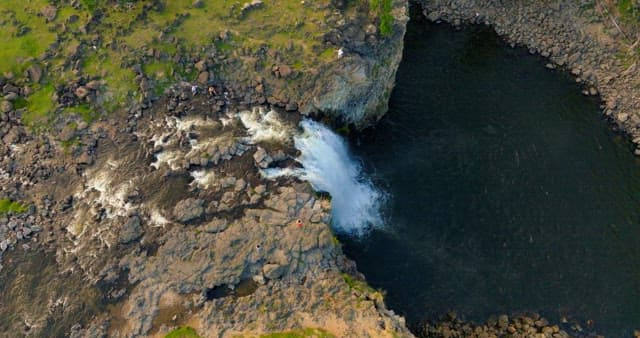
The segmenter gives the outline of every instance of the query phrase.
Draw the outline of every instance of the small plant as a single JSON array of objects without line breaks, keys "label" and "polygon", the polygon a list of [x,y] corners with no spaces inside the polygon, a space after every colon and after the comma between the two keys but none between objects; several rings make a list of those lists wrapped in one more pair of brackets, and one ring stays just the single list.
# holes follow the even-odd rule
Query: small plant
[{"label": "small plant", "polygon": [[197,333],[195,329],[194,329],[190,327],[187,326],[183,327],[179,327],[173,330],[166,335],[165,338],[201,338]]},{"label": "small plant", "polygon": [[392,32],[393,28],[393,24],[394,18],[391,12],[393,8],[392,1],[394,0],[370,0],[370,5],[371,11],[377,15],[380,21],[379,26],[380,34],[383,36],[389,36]]},{"label": "small plant", "polygon": [[317,338],[334,338],[335,336],[327,331],[322,329],[310,328],[303,329],[299,329],[288,331],[282,332],[278,332],[262,335],[261,334],[260,338],[312,338],[310,337]]},{"label": "small plant", "polygon": [[11,213],[14,214],[24,213],[27,209],[27,207],[20,203],[9,199],[0,199],[0,215],[5,214]]}]

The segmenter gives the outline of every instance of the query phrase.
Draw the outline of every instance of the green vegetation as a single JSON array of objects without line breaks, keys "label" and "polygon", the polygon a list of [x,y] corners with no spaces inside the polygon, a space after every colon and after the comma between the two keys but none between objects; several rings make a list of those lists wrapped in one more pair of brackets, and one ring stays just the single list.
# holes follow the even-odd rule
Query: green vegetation
[{"label": "green vegetation", "polygon": [[194,329],[190,327],[180,327],[173,330],[166,335],[165,338],[200,338],[200,337]]},{"label": "green vegetation", "polygon": [[356,279],[352,276],[346,273],[343,273],[343,278],[345,282],[351,289],[359,291],[365,293],[374,293],[377,291],[372,288],[365,282]]},{"label": "green vegetation", "polygon": [[261,334],[260,338],[334,338],[335,336],[325,330],[321,329],[313,328],[306,328],[304,329],[298,329],[290,331],[273,333],[262,335]]},{"label": "green vegetation", "polygon": [[10,213],[14,214],[23,213],[27,210],[26,206],[18,202],[12,201],[8,199],[0,199],[0,215]]},{"label": "green vegetation", "polygon": [[617,8],[620,15],[622,19],[628,23],[634,23],[636,24],[640,22],[640,2],[633,0],[618,0]]},{"label": "green vegetation", "polygon": [[383,36],[388,36],[392,33],[393,27],[394,18],[391,12],[393,8],[392,0],[370,0],[371,11],[378,17],[380,21],[379,26],[380,34]]},{"label": "green vegetation", "polygon": [[35,89],[35,93],[28,97],[26,101],[27,112],[23,116],[23,121],[28,125],[34,125],[40,123],[45,122],[49,115],[54,109],[54,102],[52,97],[55,92],[55,88],[51,83],[46,85],[34,88]]},{"label": "green vegetation", "polygon": [[[241,1],[204,0],[202,6],[193,6],[193,0],[161,0],[115,1],[81,0],[77,9],[68,2],[44,0],[2,0],[0,4],[0,57],[0,75],[12,73],[18,82],[30,65],[37,65],[42,68],[44,77],[40,84],[29,84],[34,91],[23,103],[25,124],[44,128],[62,114],[78,114],[86,121],[92,121],[102,114],[115,111],[143,98],[136,80],[135,66],[140,65],[146,76],[150,78],[151,93],[159,95],[169,86],[179,81],[194,81],[198,74],[192,62],[212,55],[225,54],[234,57],[234,63],[219,68],[213,76],[223,78],[247,65],[263,76],[270,76],[270,65],[280,63],[289,65],[298,72],[305,72],[317,68],[320,63],[334,61],[336,51],[324,48],[323,37],[327,30],[326,19],[330,14],[330,0],[305,1],[291,0],[273,0],[242,13]],[[92,80],[100,80],[102,84],[97,92],[96,99],[74,101],[71,107],[58,106],[54,95],[55,89],[73,91],[78,83],[85,83]],[[381,14],[388,12],[387,0],[379,0]],[[389,25],[387,15],[381,15],[381,25]],[[253,76],[245,72],[238,72],[243,76]],[[92,14],[100,12],[99,16],[94,18]]]}]

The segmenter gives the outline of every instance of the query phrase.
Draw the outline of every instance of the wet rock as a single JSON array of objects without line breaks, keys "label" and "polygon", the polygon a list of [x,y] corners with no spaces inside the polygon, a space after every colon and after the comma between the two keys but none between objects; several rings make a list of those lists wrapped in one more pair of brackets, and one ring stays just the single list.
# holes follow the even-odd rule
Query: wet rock
[{"label": "wet rock", "polygon": [[132,216],[122,227],[118,235],[118,239],[119,243],[124,244],[128,244],[140,238],[143,234],[143,230],[141,224],[141,219],[137,216]]},{"label": "wet rock", "polygon": [[188,222],[196,219],[200,217],[204,212],[204,201],[199,199],[192,198],[188,198],[177,203],[173,211],[173,214],[177,221],[184,222]]},{"label": "wet rock", "polygon": [[6,100],[0,103],[0,112],[5,113],[6,113],[10,112],[13,108],[13,106],[11,102]]},{"label": "wet rock", "polygon": [[258,147],[257,151],[254,153],[253,157],[258,167],[265,169],[269,167],[269,166],[273,161],[273,160],[262,147]]}]

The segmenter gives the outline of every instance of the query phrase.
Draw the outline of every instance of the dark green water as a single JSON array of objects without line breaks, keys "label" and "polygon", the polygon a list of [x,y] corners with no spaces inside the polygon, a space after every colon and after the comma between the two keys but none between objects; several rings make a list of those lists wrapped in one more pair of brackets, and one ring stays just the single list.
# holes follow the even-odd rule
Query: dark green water
[{"label": "dark green water", "polygon": [[584,326],[587,319],[595,321],[593,329],[610,337],[630,336],[633,329],[640,329],[640,162],[631,153],[628,142],[611,132],[600,116],[597,101],[584,97],[571,78],[543,67],[545,61],[520,49],[510,49],[486,28],[472,27],[459,31],[414,20],[409,25],[404,55],[387,116],[373,129],[356,136],[351,144],[378,185],[390,194],[387,229],[374,231],[369,237],[358,241],[346,239],[345,249],[374,287],[385,289],[389,306],[412,322],[436,318],[450,310],[474,321],[485,321],[489,315],[530,311],[541,313],[556,324],[563,316]]}]

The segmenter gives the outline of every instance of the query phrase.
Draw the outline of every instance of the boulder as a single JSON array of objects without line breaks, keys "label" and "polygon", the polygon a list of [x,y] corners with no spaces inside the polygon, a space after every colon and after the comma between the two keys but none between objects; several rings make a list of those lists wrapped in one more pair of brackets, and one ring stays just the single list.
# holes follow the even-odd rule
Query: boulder
[{"label": "boulder", "polygon": [[35,83],[39,83],[42,78],[43,72],[41,67],[37,65],[32,65],[27,69],[27,73],[31,82]]},{"label": "boulder", "polygon": [[204,212],[204,201],[199,199],[189,198],[177,203],[173,211],[173,214],[176,220],[182,222],[188,222],[196,219],[200,217]]},{"label": "boulder", "polygon": [[141,219],[137,216],[133,216],[122,226],[119,232],[119,236],[118,237],[119,243],[123,244],[127,244],[132,242],[140,238],[143,234],[143,230],[141,224]]},{"label": "boulder", "polygon": [[5,100],[0,103],[0,112],[5,113],[6,113],[10,112],[13,108],[13,106],[11,102]]},{"label": "boulder", "polygon": [[258,167],[265,169],[269,167],[269,166],[273,161],[273,160],[262,147],[258,147],[257,151],[254,153],[253,157]]}]

